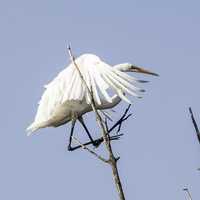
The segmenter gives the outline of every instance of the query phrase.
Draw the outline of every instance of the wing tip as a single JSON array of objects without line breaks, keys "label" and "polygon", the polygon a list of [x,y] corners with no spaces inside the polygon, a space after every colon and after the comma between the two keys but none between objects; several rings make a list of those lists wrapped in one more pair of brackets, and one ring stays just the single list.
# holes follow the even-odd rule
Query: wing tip
[{"label": "wing tip", "polygon": [[40,128],[40,125],[38,124],[32,123],[31,125],[26,128],[27,136],[33,135],[31,134],[36,131]]}]

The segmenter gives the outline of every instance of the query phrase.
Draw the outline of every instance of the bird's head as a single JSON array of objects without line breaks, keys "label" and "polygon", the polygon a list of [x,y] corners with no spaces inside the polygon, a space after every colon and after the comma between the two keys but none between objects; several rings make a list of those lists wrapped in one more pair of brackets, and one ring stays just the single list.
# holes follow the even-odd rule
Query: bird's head
[{"label": "bird's head", "polygon": [[129,63],[124,63],[122,64],[121,64],[114,66],[115,68],[121,71],[126,72],[133,72],[147,74],[156,76],[160,76],[158,74],[145,69],[141,67],[139,67]]}]

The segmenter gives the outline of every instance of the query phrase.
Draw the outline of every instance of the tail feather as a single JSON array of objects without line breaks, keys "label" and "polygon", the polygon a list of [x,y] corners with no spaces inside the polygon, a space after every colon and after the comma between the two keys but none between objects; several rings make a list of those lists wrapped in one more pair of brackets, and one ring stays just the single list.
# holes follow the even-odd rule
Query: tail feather
[{"label": "tail feather", "polygon": [[34,132],[41,128],[43,128],[47,126],[47,122],[37,123],[34,122],[29,126],[28,127],[26,130],[27,132],[27,136],[29,136]]}]

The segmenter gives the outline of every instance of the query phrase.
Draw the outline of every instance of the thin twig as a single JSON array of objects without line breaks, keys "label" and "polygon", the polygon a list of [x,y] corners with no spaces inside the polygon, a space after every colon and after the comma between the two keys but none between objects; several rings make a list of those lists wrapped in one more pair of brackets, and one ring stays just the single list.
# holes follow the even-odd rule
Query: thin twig
[{"label": "thin twig", "polygon": [[106,117],[105,119],[105,123],[104,121],[106,129],[106,130],[108,134],[110,133],[118,126],[117,134],[118,133],[119,133],[121,129],[122,123],[128,119],[132,114],[128,114],[127,116],[127,114],[129,110],[131,105],[129,105],[126,109],[124,113],[116,123],[115,121],[115,123],[109,130],[108,125],[108,121]]},{"label": "thin twig", "polygon": [[[129,105],[126,109],[124,113],[120,119],[108,130],[108,134],[109,133],[118,126],[120,125],[120,128],[122,123],[122,122],[128,119],[132,114],[130,114],[127,116],[126,116],[131,106],[131,104],[129,104]],[[120,130],[120,129],[119,127],[117,132],[121,131]]]},{"label": "thin twig", "polygon": [[190,198],[187,200],[192,200],[192,197],[190,192],[188,188],[184,188],[183,191],[184,191],[188,194],[188,198]]},{"label": "thin twig", "polygon": [[105,126],[107,133],[109,129],[108,126],[108,122],[106,117],[105,119]]},{"label": "thin twig", "polygon": [[129,115],[123,118],[120,123],[118,127],[117,133],[119,133],[121,129],[122,123],[123,122],[129,118],[132,114],[129,114]]},{"label": "thin twig", "polygon": [[112,118],[107,114],[109,113],[105,113],[107,112],[101,110],[101,112],[104,116],[105,118],[111,120],[109,121],[113,121]]},{"label": "thin twig", "polygon": [[72,139],[78,144],[85,150],[86,150],[97,158],[105,163],[108,163],[108,160],[107,160],[100,155],[95,152],[83,144],[76,138],[73,136],[72,135]]},{"label": "thin twig", "polygon": [[78,67],[72,54],[70,46],[69,45],[68,49],[70,57],[79,74],[81,79],[82,79],[83,83],[85,86],[90,98],[91,104],[91,106],[96,116],[96,121],[97,119],[98,124],[102,131],[102,135],[105,143],[105,146],[108,152],[109,156],[109,158],[108,163],[111,165],[112,171],[113,176],[118,193],[120,200],[125,200],[125,198],[122,186],[119,175],[117,165],[118,158],[116,159],[113,153],[109,137],[109,135],[107,132],[102,119],[97,110],[95,106],[95,103],[92,95],[92,91],[90,91],[82,74]]},{"label": "thin twig", "polygon": [[190,111],[192,121],[195,129],[196,133],[199,143],[200,143],[200,132],[197,124],[192,111],[191,107],[189,107],[189,113]]}]

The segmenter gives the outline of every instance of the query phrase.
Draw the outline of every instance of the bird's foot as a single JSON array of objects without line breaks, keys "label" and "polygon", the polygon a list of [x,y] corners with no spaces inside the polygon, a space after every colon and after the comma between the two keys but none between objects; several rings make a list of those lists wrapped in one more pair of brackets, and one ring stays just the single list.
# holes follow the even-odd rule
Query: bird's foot
[{"label": "bird's foot", "polygon": [[72,148],[68,146],[68,151],[72,151]]},{"label": "bird's foot", "polygon": [[68,151],[72,151],[76,149],[70,146],[68,146]]},{"label": "bird's foot", "polygon": [[[104,141],[102,137],[98,139],[93,141],[93,143],[92,143],[95,148],[98,148],[103,141]],[[115,140],[119,140],[120,138],[123,134],[117,134],[119,135],[110,136],[109,139],[111,141]]]},{"label": "bird's foot", "polygon": [[98,148],[99,146],[103,141],[103,139],[101,137],[100,139],[94,140],[92,143],[92,145],[95,147],[93,148]]}]

